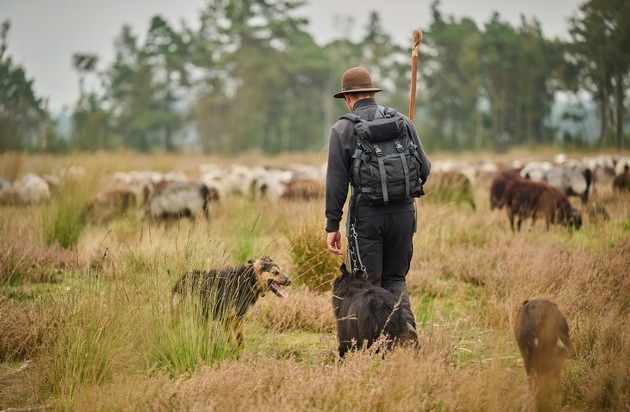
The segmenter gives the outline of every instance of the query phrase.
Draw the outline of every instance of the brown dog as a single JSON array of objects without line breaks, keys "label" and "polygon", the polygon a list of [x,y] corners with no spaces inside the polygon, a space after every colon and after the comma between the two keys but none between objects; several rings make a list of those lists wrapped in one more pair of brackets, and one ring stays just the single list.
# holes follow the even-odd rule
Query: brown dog
[{"label": "brown dog", "polygon": [[194,270],[183,275],[175,284],[172,290],[173,296],[173,307],[177,305],[178,297],[185,295],[195,295],[199,297],[201,304],[201,312],[204,318],[221,321],[233,328],[239,347],[243,344],[243,336],[242,319],[250,307],[269,290],[280,297],[286,298],[288,295],[281,287],[291,285],[291,279],[284,274],[279,266],[267,256],[260,259],[250,259],[246,265],[238,267],[228,267],[206,271]]},{"label": "brown dog", "polygon": [[514,328],[514,334],[524,361],[526,372],[536,396],[536,402],[539,410],[546,409],[549,404],[552,392],[565,359],[572,356],[573,350],[569,337],[569,327],[566,319],[554,302],[543,299],[525,300],[517,313]]}]

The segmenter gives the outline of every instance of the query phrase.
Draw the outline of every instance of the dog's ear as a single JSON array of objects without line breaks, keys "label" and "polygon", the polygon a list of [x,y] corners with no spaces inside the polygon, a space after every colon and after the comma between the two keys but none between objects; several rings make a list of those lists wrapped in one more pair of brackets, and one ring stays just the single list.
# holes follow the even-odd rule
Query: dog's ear
[{"label": "dog's ear", "polygon": [[346,266],[345,262],[343,262],[340,267],[340,272],[341,270],[342,275],[348,275],[349,273]]},{"label": "dog's ear", "polygon": [[248,262],[250,262],[250,264],[254,269],[257,273],[263,272],[262,271],[265,264],[265,263],[263,259],[252,259]]}]

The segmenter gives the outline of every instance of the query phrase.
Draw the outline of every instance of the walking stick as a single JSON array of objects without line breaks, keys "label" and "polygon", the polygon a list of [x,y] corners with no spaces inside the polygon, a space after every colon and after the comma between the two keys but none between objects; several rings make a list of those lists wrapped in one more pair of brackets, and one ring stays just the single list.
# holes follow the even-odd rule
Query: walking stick
[{"label": "walking stick", "polygon": [[412,50],[411,54],[412,64],[412,70],[411,89],[410,96],[409,113],[409,117],[413,122],[414,118],[415,109],[416,91],[417,65],[420,42],[422,41],[423,35],[420,30],[414,30],[412,37]]}]

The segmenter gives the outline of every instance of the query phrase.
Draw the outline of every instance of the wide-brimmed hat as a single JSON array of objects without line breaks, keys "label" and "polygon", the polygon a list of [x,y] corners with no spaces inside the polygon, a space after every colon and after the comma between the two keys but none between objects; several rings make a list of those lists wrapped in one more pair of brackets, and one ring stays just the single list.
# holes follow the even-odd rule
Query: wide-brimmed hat
[{"label": "wide-brimmed hat", "polygon": [[361,67],[354,67],[347,70],[342,77],[342,90],[334,94],[334,98],[342,98],[346,93],[367,92],[378,92],[383,90],[375,87],[374,88],[371,77],[368,71]]}]

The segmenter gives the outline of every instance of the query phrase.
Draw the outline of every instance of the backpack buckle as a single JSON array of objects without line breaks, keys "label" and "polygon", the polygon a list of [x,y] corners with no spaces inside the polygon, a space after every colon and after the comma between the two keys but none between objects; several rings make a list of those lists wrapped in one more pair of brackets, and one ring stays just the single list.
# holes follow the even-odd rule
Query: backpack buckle
[{"label": "backpack buckle", "polygon": [[374,149],[376,154],[378,157],[382,157],[383,155],[382,151],[378,146],[374,145]]},{"label": "backpack buckle", "polygon": [[403,147],[400,143],[401,142],[396,141],[394,142],[397,152],[401,153],[404,152],[404,148]]}]

